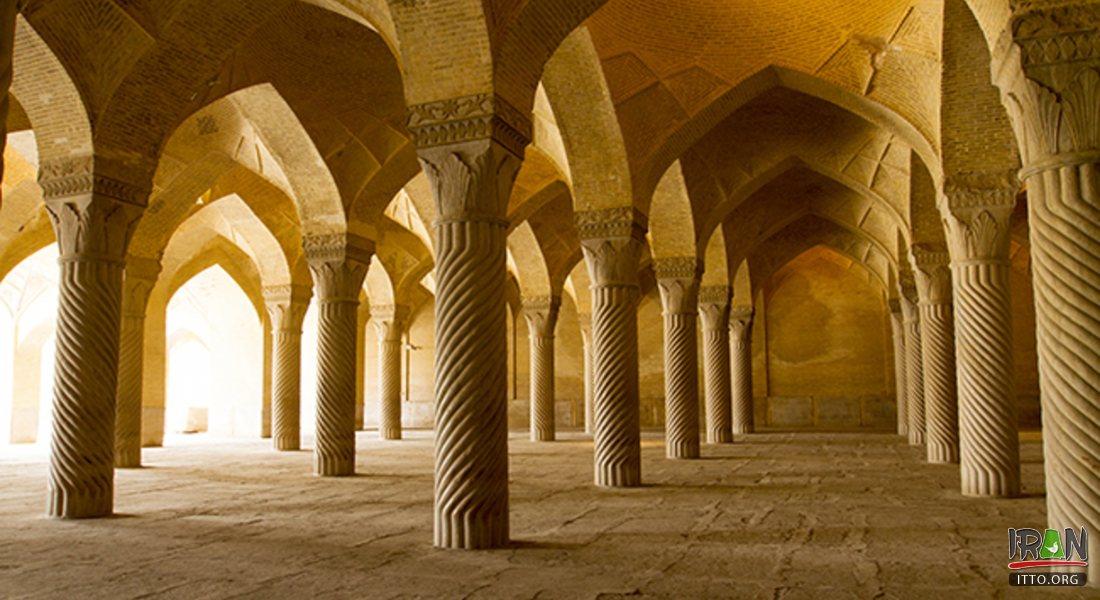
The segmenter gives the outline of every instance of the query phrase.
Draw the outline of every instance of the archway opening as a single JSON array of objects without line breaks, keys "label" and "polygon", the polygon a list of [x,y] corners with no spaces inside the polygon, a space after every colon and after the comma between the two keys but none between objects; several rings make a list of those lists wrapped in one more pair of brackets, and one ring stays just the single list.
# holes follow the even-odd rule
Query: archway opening
[{"label": "archway opening", "polygon": [[757,303],[753,329],[755,418],[761,430],[860,431],[892,431],[896,424],[890,320],[882,290],[869,270],[827,247],[819,245],[808,249],[777,270],[764,287]]},{"label": "archway opening", "polygon": [[0,444],[27,444],[48,445],[49,439],[54,366],[54,349],[58,300],[57,244],[50,244],[22,261],[0,283]]},{"label": "archway opening", "polygon": [[235,281],[219,266],[213,266],[198,274],[177,290],[168,304],[166,325],[167,345],[166,435],[206,432],[219,436],[260,437],[262,419],[263,331],[255,307]]}]

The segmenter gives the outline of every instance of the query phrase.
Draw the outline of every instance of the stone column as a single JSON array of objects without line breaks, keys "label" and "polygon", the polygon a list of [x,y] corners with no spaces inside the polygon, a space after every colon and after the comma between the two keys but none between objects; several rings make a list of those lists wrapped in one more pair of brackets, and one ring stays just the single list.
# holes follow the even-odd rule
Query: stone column
[{"label": "stone column", "polygon": [[379,344],[378,356],[379,364],[379,438],[387,440],[398,440],[402,438],[401,380],[402,374],[402,345],[401,341],[406,329],[409,310],[407,306],[399,305],[380,305],[371,307],[371,322],[375,328]]},{"label": "stone column", "polygon": [[903,280],[901,287],[903,291],[900,300],[905,330],[906,366],[906,402],[908,417],[908,439],[910,445],[923,445],[925,441],[924,380],[923,371],[921,330],[919,309],[916,303],[917,294],[914,282]]},{"label": "stone column", "polygon": [[3,181],[4,167],[2,158],[5,150],[7,133],[6,125],[10,107],[9,91],[13,78],[13,49],[15,34],[15,21],[18,11],[17,2],[11,0],[0,3],[0,181]]},{"label": "stone column", "polygon": [[264,297],[271,324],[273,361],[272,376],[272,441],[274,449],[284,451],[295,451],[300,449],[300,414],[301,348],[302,326],[310,301],[310,289],[288,285],[264,288]]},{"label": "stone column", "polygon": [[347,476],[355,473],[355,412],[357,323],[360,292],[373,250],[373,242],[350,235],[337,234],[304,239],[305,252],[313,278],[318,307],[318,342],[316,436],[314,455],[314,473],[323,476]]},{"label": "stone column", "polygon": [[645,239],[644,217],[630,207],[577,213],[576,218],[592,288],[595,484],[599,486],[625,487],[641,485],[637,306],[639,298],[638,266]]},{"label": "stone column", "polygon": [[554,353],[554,333],[561,302],[560,297],[554,296],[540,297],[524,298],[522,303],[524,316],[527,322],[530,342],[530,366],[531,370],[530,387],[531,406],[530,423],[530,435],[532,441],[554,441],[556,426],[555,415],[555,376]]},{"label": "stone column", "polygon": [[959,417],[961,490],[964,495],[1010,497],[1020,493],[1020,466],[1017,407],[1012,336],[1010,241],[1010,222],[1019,186],[1013,174],[999,173],[948,178],[940,208],[946,226],[954,287]]},{"label": "stone column", "polygon": [[993,74],[1019,141],[1023,166],[1020,176],[1027,186],[1042,410],[1048,527],[1059,529],[1087,527],[1089,534],[1089,586],[1100,586],[1100,519],[1100,398],[1100,277],[1097,273],[1100,262],[1100,117],[1096,112],[1100,80],[1100,4],[1064,6],[1020,3],[1013,18],[1012,43],[994,54]]},{"label": "stone column", "polygon": [[360,305],[357,311],[356,338],[356,386],[355,397],[356,401],[355,420],[355,427],[357,431],[365,429],[365,405],[366,373],[365,359],[366,355],[366,337],[368,325],[371,321],[371,308],[366,294],[361,292]]},{"label": "stone column", "polygon": [[752,306],[736,306],[731,309],[729,320],[731,351],[731,388],[733,407],[733,429],[736,434],[752,433],[754,429],[754,417],[752,367],[752,333],[753,311]]},{"label": "stone column", "polygon": [[106,167],[100,171],[91,156],[42,163],[39,178],[58,243],[60,255],[60,285],[52,428],[49,465],[47,514],[52,517],[77,518],[109,516],[113,511],[116,408],[123,273],[125,252],[148,195],[148,188],[112,177]]},{"label": "stone column", "polygon": [[435,373],[435,546],[471,549],[501,547],[509,542],[507,395],[508,391],[507,318],[505,301],[507,204],[531,130],[528,119],[497,96],[479,95],[410,107],[409,126],[417,138],[419,160],[432,186],[439,215],[434,225],[436,236]]},{"label": "stone column", "polygon": [[586,434],[592,434],[594,430],[593,390],[592,343],[591,315],[582,313],[577,315],[581,331],[584,358],[584,424]]},{"label": "stone column", "polygon": [[900,299],[889,299],[888,304],[893,340],[896,392],[896,405],[897,431],[898,435],[907,436],[908,431],[907,389],[906,384],[906,355],[904,318],[902,312]]},{"label": "stone column", "polygon": [[700,289],[699,300],[699,311],[702,317],[703,327],[706,423],[707,443],[733,443],[733,435],[731,381],[731,368],[729,330],[730,288],[726,286],[708,286]]},{"label": "stone column", "polygon": [[121,309],[120,342],[118,369],[115,440],[115,466],[119,468],[136,468],[141,466],[142,414],[145,317],[147,303],[160,271],[160,263],[154,260],[129,257],[125,268]]},{"label": "stone column", "polygon": [[703,267],[695,257],[676,257],[654,260],[654,266],[663,307],[664,333],[665,400],[666,413],[665,420],[666,457],[673,459],[699,458],[700,454],[697,323],[699,283]]},{"label": "stone column", "polygon": [[950,259],[945,247],[920,245],[912,247],[910,255],[918,290],[921,331],[926,447],[927,461],[931,463],[958,463],[958,412],[957,408],[954,321],[950,267]]}]

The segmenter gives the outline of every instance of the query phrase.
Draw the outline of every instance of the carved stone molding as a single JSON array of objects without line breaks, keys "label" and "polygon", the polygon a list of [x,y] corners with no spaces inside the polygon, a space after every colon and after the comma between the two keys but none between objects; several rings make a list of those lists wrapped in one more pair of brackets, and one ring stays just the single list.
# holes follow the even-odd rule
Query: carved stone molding
[{"label": "carved stone molding", "polygon": [[945,248],[939,246],[921,245],[914,245],[910,250],[910,261],[912,266],[920,304],[942,304],[951,302],[951,286],[950,257]]},{"label": "carved stone molding", "polygon": [[523,156],[525,148],[533,136],[531,119],[499,96],[492,94],[477,94],[469,96],[447,99],[409,106],[407,124],[410,132],[414,134],[418,148],[427,148],[477,140],[494,139],[519,157]]},{"label": "carved stone molding", "polygon": [[[82,196],[92,195],[142,207],[146,205],[151,191],[151,183],[135,184],[107,172],[118,168],[113,169],[91,155],[85,155],[43,161],[39,167],[38,181],[43,191],[43,196],[46,201]],[[152,174],[155,170],[155,165],[143,165],[138,169],[133,169],[134,180],[151,182]]]},{"label": "carved stone molding", "polygon": [[622,237],[631,237],[644,242],[645,234],[648,225],[646,217],[642,213],[631,207],[616,208],[577,212],[574,217],[578,230],[579,235],[582,240]]},{"label": "carved stone molding", "polygon": [[728,306],[731,299],[731,288],[728,286],[701,286],[699,292],[699,302],[700,306],[709,304],[718,305],[723,305]]}]

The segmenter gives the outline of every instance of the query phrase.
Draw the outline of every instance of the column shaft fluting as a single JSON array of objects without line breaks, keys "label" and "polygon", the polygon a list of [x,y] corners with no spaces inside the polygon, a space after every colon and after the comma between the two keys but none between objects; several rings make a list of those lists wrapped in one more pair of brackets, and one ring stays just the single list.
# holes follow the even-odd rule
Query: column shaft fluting
[{"label": "column shaft fluting", "polygon": [[594,437],[595,456],[594,475],[596,485],[616,487],[637,486],[641,484],[641,464],[637,306],[639,298],[638,264],[643,246],[644,232],[640,218],[632,209],[611,209],[576,214],[592,288],[593,368],[595,426]]},{"label": "column shaft fluting", "polygon": [[731,391],[733,407],[733,430],[735,434],[753,433],[754,429],[754,412],[752,370],[752,331],[753,311],[751,307],[736,307],[730,310],[730,328]]},{"label": "column shaft fluting", "polygon": [[386,306],[371,306],[372,322],[379,341],[378,363],[379,367],[378,389],[379,393],[379,438],[387,440],[398,440],[402,438],[402,409],[401,405],[402,375],[402,340],[407,324],[408,310],[406,306]]},{"label": "column shaft fluting", "polygon": [[953,312],[950,304],[921,304],[922,369],[924,376],[926,456],[929,463],[950,463],[958,461],[958,427]]},{"label": "column shaft fluting", "polygon": [[908,419],[906,373],[906,362],[905,327],[899,299],[890,299],[890,316],[893,342],[896,400],[897,434],[904,436],[908,436]]},{"label": "column shaft fluting", "polygon": [[135,468],[141,466],[142,392],[143,383],[142,379],[144,351],[144,314],[128,312],[122,316],[120,329],[119,370],[116,415],[115,466],[119,468]]},{"label": "column shaft fluting", "polygon": [[301,349],[302,325],[310,300],[310,291],[306,288],[293,285],[267,287],[264,291],[265,304],[271,325],[272,345],[272,379],[271,436],[274,449],[282,451],[295,451],[300,449],[301,379]]},{"label": "column shaft fluting", "polygon": [[471,549],[501,547],[509,542],[507,397],[508,391],[508,355],[505,290],[506,266],[506,205],[522,156],[493,139],[422,149],[418,155],[431,183],[440,217],[436,222],[435,387],[435,546]]},{"label": "column shaft fluting", "polygon": [[530,394],[531,399],[530,434],[532,441],[553,441],[555,437],[555,390],[554,335],[560,304],[560,297],[550,296],[546,297],[532,297],[523,299],[523,312],[527,323],[530,342],[530,363],[531,367]]},{"label": "column shaft fluting", "polygon": [[305,246],[318,302],[318,335],[316,433],[314,456],[314,473],[323,476],[347,476],[355,473],[356,354],[358,330],[359,295],[373,248],[369,241],[358,239],[349,243],[350,235],[334,235],[305,239]]},{"label": "column shaft fluting", "polygon": [[924,380],[923,371],[921,328],[919,310],[915,304],[907,299],[902,299],[905,330],[907,406],[908,418],[908,439],[910,445],[923,445],[925,441]]},{"label": "column shaft fluting", "polygon": [[13,80],[13,56],[15,32],[15,19],[18,12],[15,1],[3,2],[0,8],[0,181],[3,181],[4,167],[2,158],[6,144],[7,132],[6,128],[10,105],[9,89]]},{"label": "column shaft fluting", "polygon": [[694,256],[657,259],[654,264],[663,306],[664,338],[666,457],[674,459],[698,458],[700,453],[697,320],[699,279],[702,273],[701,264]]},{"label": "column shaft fluting", "polygon": [[705,415],[707,443],[733,443],[730,342],[729,337],[729,308],[730,288],[723,286],[709,286],[701,289],[699,310],[702,317],[704,353]]},{"label": "column shaft fluting", "polygon": [[591,315],[581,313],[578,317],[580,322],[584,360],[584,429],[586,434],[592,434],[594,430],[593,385]]}]

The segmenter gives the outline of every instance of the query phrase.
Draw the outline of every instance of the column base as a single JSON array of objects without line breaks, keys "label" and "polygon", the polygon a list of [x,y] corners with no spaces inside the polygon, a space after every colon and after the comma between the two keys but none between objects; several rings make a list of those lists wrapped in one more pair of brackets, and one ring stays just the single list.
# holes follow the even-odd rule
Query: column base
[{"label": "column base", "polygon": [[380,439],[385,440],[401,440],[403,432],[401,428],[384,428],[379,430],[379,435]]},{"label": "column base", "polygon": [[551,442],[556,440],[556,436],[555,431],[548,431],[532,430],[530,436],[531,441],[536,442]]},{"label": "column base", "polygon": [[67,519],[80,519],[110,517],[113,513],[113,491],[82,492],[72,491],[56,488],[51,485],[48,490],[48,497],[47,516],[54,518]]},{"label": "column base", "polygon": [[1002,474],[972,469],[960,468],[961,478],[961,492],[963,496],[978,497],[1005,498],[1012,498],[1020,496],[1020,485],[1018,477]]},{"label": "column base", "polygon": [[931,443],[927,445],[926,462],[934,464],[947,464],[959,462],[958,453],[956,449],[949,446]]},{"label": "column base", "polygon": [[666,444],[666,458],[671,459],[695,459],[700,458],[700,445],[696,439],[693,444],[691,441],[675,442],[670,442]]},{"label": "column base", "polygon": [[709,431],[707,434],[707,444],[729,444],[734,442],[733,434],[732,431],[726,430],[722,430],[718,431]]},{"label": "column base", "polygon": [[139,446],[138,448],[116,449],[115,464],[115,468],[140,468],[142,465],[141,461],[142,459],[141,450]]},{"label": "column base", "polygon": [[315,453],[314,456],[314,474],[318,476],[334,477],[347,476],[355,475],[355,461],[354,456],[325,456]]},{"label": "column base", "polygon": [[614,488],[623,487],[637,487],[641,485],[641,473],[640,464],[633,465],[614,465],[603,467],[597,465],[595,471],[595,485],[599,487],[610,487]]},{"label": "column base", "polygon": [[487,515],[469,514],[441,514],[437,511],[435,515],[434,544],[438,548],[468,550],[478,550],[508,547],[509,543],[509,522],[507,514],[491,514]]},{"label": "column base", "polygon": [[273,440],[273,446],[276,451],[296,451],[300,450],[300,439],[296,437],[290,437],[276,436],[272,438]]},{"label": "column base", "polygon": [[754,426],[739,426],[735,425],[733,429],[733,434],[749,434],[754,433]]}]

